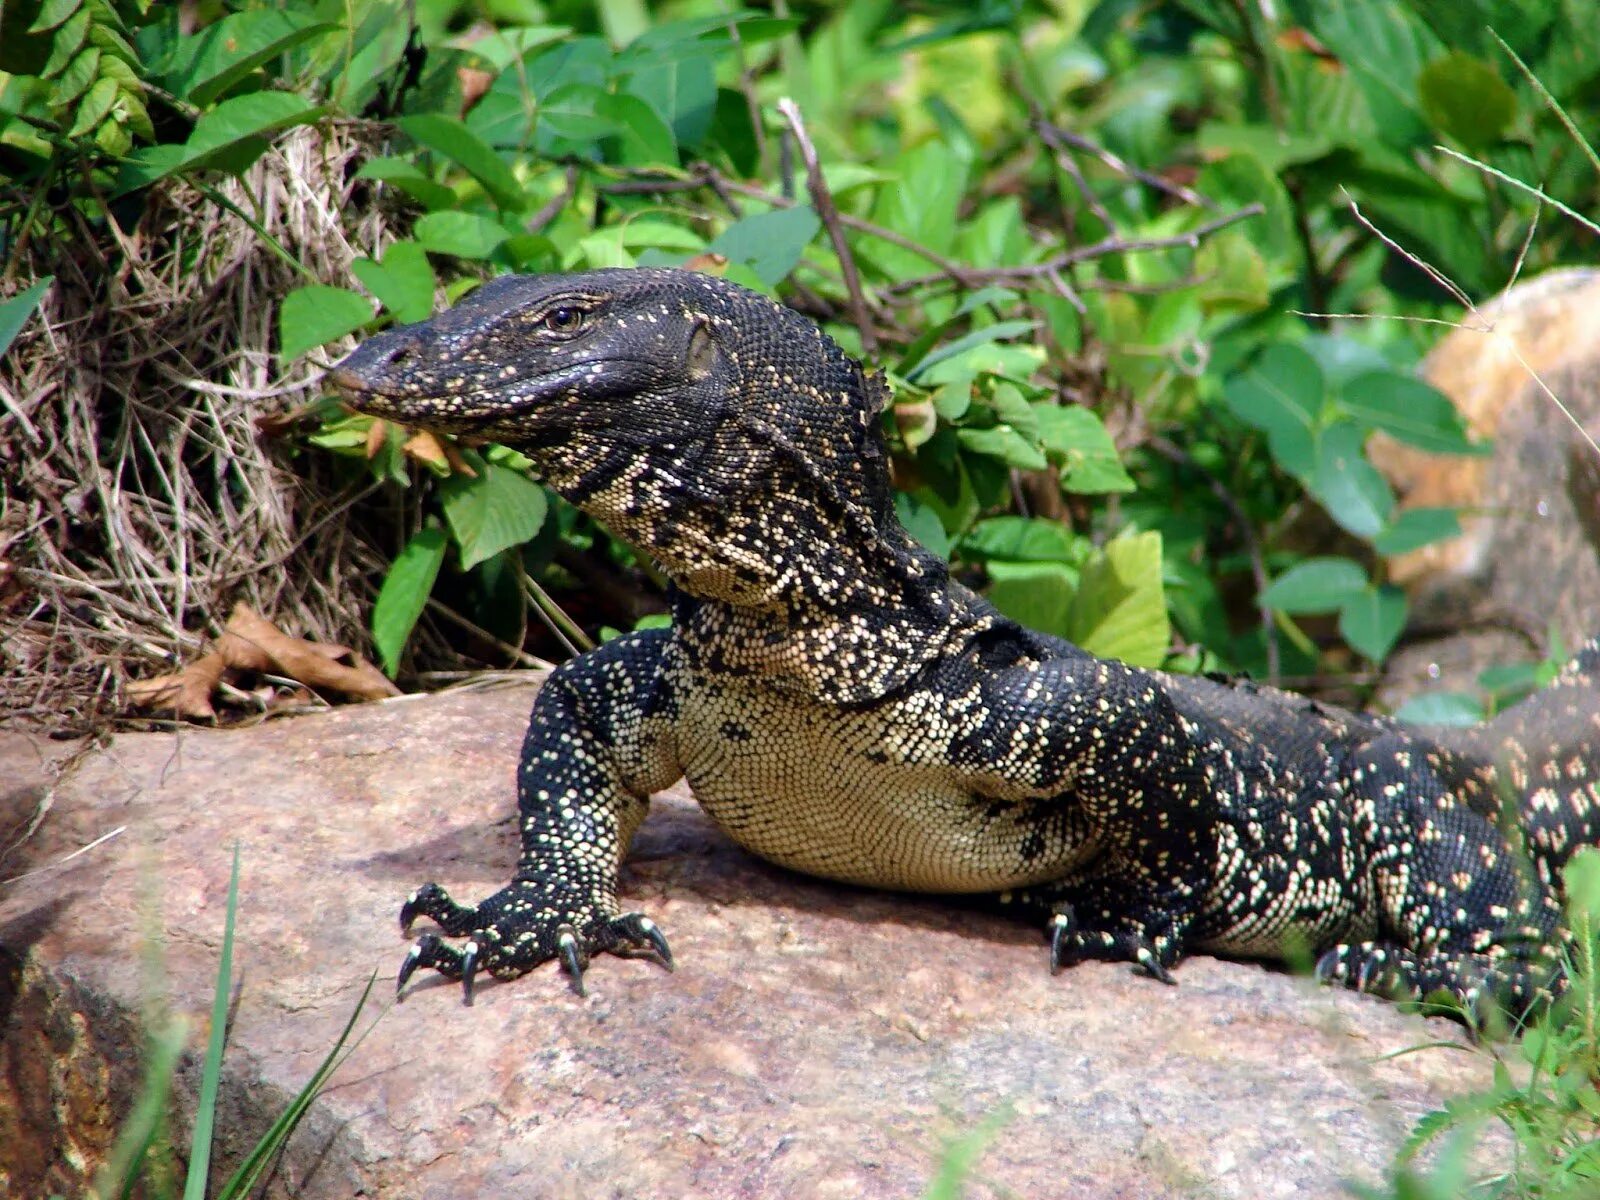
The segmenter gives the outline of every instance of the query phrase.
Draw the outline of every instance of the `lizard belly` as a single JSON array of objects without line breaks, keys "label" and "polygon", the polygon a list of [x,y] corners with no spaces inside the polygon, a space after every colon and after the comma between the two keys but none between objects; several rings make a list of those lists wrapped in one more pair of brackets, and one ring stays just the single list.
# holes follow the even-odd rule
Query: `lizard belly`
[{"label": "lizard belly", "polygon": [[1061,878],[1086,856],[1085,839],[1064,805],[1044,805],[1034,796],[997,794],[992,780],[984,787],[949,764],[949,716],[928,711],[932,697],[915,696],[864,709],[834,709],[756,686],[700,686],[684,706],[678,725],[684,774],[705,812],[744,849],[791,869],[848,883],[926,892],[975,893],[1006,889]]}]

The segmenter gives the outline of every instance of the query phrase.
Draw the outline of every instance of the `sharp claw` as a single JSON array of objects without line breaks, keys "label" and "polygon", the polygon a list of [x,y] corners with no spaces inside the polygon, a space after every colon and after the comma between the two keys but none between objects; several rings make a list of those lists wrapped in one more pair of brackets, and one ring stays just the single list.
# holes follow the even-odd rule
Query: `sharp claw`
[{"label": "sharp claw", "polygon": [[558,946],[561,959],[572,980],[574,989],[581,998],[587,995],[583,980],[584,967],[580,956],[576,935],[570,928],[563,928],[558,936]]},{"label": "sharp claw", "polygon": [[1382,966],[1376,951],[1364,960],[1358,973],[1356,991],[1363,993],[1368,992],[1369,986],[1377,976]]},{"label": "sharp claw", "polygon": [[1064,947],[1066,938],[1072,929],[1073,921],[1070,913],[1056,913],[1051,923],[1050,969],[1052,975],[1059,973],[1063,965]]},{"label": "sharp claw", "polygon": [[658,955],[665,967],[670,971],[674,969],[674,959],[666,938],[658,926],[648,918],[641,918],[639,924],[643,937]]},{"label": "sharp claw", "polygon": [[411,894],[403,904],[400,913],[400,928],[403,936],[409,936],[413,924],[418,914],[418,903],[421,894],[420,889]]},{"label": "sharp claw", "polygon": [[473,1002],[473,983],[479,964],[480,945],[475,941],[469,941],[463,949],[461,962],[462,980],[465,1006],[471,1006]]},{"label": "sharp claw", "polygon": [[1140,967],[1153,978],[1170,986],[1176,986],[1176,980],[1169,971],[1159,960],[1150,947],[1141,944],[1136,951],[1136,958]]},{"label": "sharp claw", "polygon": [[422,947],[419,943],[412,946],[398,973],[396,984],[396,998],[397,1002],[403,998],[402,993],[407,982],[420,964],[422,956]]},{"label": "sharp claw", "polygon": [[1340,958],[1337,950],[1331,950],[1320,956],[1313,970],[1313,978],[1318,984],[1328,985],[1333,982],[1340,965]]}]

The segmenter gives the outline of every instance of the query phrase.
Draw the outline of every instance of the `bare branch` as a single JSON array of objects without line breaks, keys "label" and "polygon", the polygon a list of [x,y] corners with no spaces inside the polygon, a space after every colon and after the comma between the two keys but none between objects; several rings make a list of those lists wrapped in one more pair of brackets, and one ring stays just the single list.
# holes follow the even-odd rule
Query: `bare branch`
[{"label": "bare branch", "polygon": [[816,212],[828,234],[838,258],[842,275],[864,351],[871,356],[877,350],[877,339],[872,326],[872,317],[861,286],[860,277],[843,229],[839,212],[826,185],[815,148],[807,134],[798,108],[791,99],[784,97],[777,102],[778,109],[790,126],[806,169],[808,187]]}]

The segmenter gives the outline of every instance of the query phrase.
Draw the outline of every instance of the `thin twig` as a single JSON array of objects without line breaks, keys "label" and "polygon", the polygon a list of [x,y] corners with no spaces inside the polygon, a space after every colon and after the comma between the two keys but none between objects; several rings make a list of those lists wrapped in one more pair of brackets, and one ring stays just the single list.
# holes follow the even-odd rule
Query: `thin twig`
[{"label": "thin twig", "polygon": [[1458,304],[1477,315],[1476,309],[1471,299],[1461,288],[1425,259],[1403,247],[1392,237],[1380,229],[1364,215],[1355,199],[1345,190],[1344,195],[1356,220],[1386,246],[1421,270],[1440,287],[1449,293]]},{"label": "thin twig", "polygon": [[[1220,205],[1199,192],[1133,165],[1087,138],[1042,118],[1035,120],[1035,129],[1045,142],[1060,153],[1070,148],[1089,154],[1113,170],[1185,203],[1213,211],[1220,211]],[[1110,219],[1105,217],[1108,228],[1114,227]],[[1068,173],[1076,173],[1075,165]]]},{"label": "thin twig", "polygon": [[815,148],[807,134],[798,108],[790,98],[778,99],[777,108],[788,123],[800,152],[806,171],[808,188],[817,214],[828,234],[837,257],[864,352],[870,356],[877,351],[877,341],[868,304],[863,292],[858,271],[840,221],[840,215],[826,184]]},{"label": "thin twig", "polygon": [[[1093,243],[1065,251],[1041,263],[1029,265],[978,269],[964,267],[960,273],[961,281],[968,286],[1013,281],[1025,281],[1049,277],[1074,264],[1115,254],[1145,252],[1179,248],[1197,248],[1204,237],[1244,220],[1264,214],[1263,204],[1253,203],[1246,207],[1208,222],[1186,233],[1166,237],[1143,239],[1105,238]],[[939,280],[942,275],[930,275],[896,281],[887,288],[890,292],[912,290]]]},{"label": "thin twig", "polygon": [[1479,170],[1488,175],[1533,196],[1557,209],[1596,235],[1600,235],[1600,225],[1559,200],[1550,196],[1543,190],[1516,178],[1475,158],[1442,145],[1434,145],[1435,149]]},{"label": "thin twig", "polygon": [[563,189],[538,209],[526,222],[525,228],[528,233],[537,234],[559,215],[572,199],[575,191],[578,174],[576,165],[568,164],[565,170],[565,181]]},{"label": "thin twig", "polygon": [[545,670],[554,670],[553,664],[499,638],[432,597],[426,603],[428,609],[471,634],[488,642],[516,661],[528,667]]},{"label": "thin twig", "polygon": [[[721,189],[780,208],[794,207],[796,200],[741,181],[731,179],[708,165],[701,165],[691,178],[669,177],[621,180],[599,186],[599,192],[615,194],[658,194],[697,190],[703,187],[717,191]],[[916,254],[940,269],[946,275],[962,279],[970,268],[930,249],[896,231],[841,211],[838,218],[847,227],[891,243]]]}]

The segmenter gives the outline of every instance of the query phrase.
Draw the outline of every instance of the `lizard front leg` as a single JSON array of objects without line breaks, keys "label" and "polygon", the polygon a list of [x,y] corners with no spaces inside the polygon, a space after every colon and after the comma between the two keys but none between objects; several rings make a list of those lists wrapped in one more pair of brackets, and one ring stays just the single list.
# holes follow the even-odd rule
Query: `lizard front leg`
[{"label": "lizard front leg", "polygon": [[[1082,960],[1127,961],[1163,982],[1173,982],[1168,969],[1178,961],[1216,871],[1216,801],[1200,760],[1200,751],[1155,675],[1078,654],[999,671],[986,687],[989,716],[975,736],[958,748],[958,759],[974,763],[999,754],[997,778],[1023,781],[1045,796],[1032,802],[1039,819],[1039,853],[1078,858],[1064,876],[1003,894],[1002,902],[1047,916],[1052,970]],[[1077,839],[1080,848],[1050,844],[1052,829],[1057,840]]]},{"label": "lizard front leg", "polygon": [[670,691],[664,672],[669,631],[649,630],[619,638],[558,668],[538,693],[517,772],[522,850],[514,878],[506,887],[476,906],[458,904],[437,883],[427,883],[407,898],[400,915],[405,932],[419,916],[430,918],[449,936],[467,939],[459,948],[431,932],[420,936],[400,969],[397,990],[420,968],[428,967],[462,983],[469,1004],[474,976],[483,969],[500,978],[514,977],[558,956],[581,995],[583,971],[594,954],[623,947],[650,946],[670,968],[672,959],[664,934],[646,915],[619,912],[616,897],[617,873],[632,837],[647,812],[649,795],[680,778],[671,732]]}]

